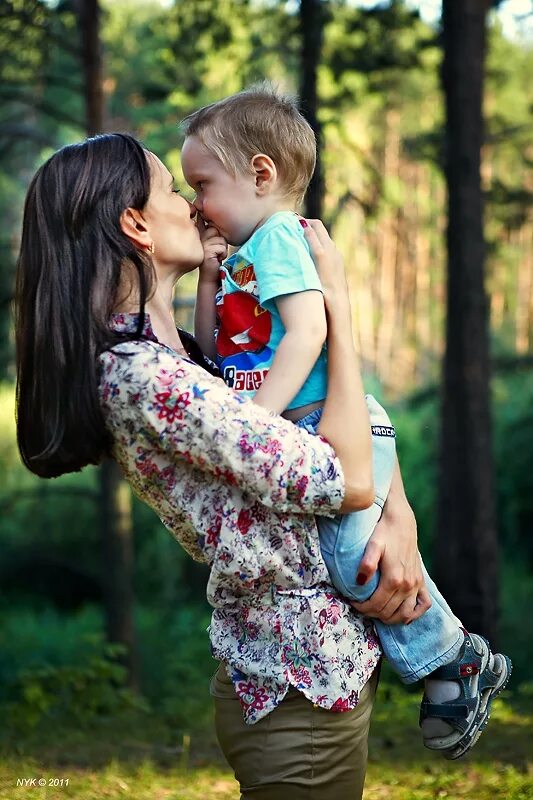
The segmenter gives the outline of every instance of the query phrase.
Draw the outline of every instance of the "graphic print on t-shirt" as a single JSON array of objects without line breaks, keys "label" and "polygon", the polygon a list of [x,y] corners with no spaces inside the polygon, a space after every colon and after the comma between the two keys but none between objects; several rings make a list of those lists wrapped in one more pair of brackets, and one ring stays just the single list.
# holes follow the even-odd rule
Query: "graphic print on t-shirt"
[{"label": "graphic print on t-shirt", "polygon": [[274,354],[273,350],[267,346],[270,339],[272,328],[271,314],[259,304],[256,278],[253,265],[239,259],[235,259],[230,274],[226,268],[221,269],[222,288],[217,296],[217,309],[219,320],[219,326],[217,338],[217,355],[223,378],[227,385],[238,391],[255,393],[259,388],[267,373]]},{"label": "graphic print on t-shirt", "polygon": [[[278,307],[278,299],[291,294],[309,291],[322,291],[322,287],[297,215],[289,211],[281,211],[274,214],[252,234],[250,238],[222,264],[220,272],[221,286],[217,296],[219,319],[216,347],[218,365],[227,384],[252,399],[268,373],[278,348],[286,332]],[[286,408],[296,408],[325,398],[327,390],[327,355],[324,347],[305,382]]]}]

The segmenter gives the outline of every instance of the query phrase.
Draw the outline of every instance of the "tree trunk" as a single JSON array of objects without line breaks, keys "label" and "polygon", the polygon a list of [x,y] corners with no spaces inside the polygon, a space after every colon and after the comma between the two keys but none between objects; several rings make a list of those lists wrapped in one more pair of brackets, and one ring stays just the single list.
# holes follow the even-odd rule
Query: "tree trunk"
[{"label": "tree trunk", "polygon": [[446,342],[443,383],[436,573],[441,590],[467,628],[485,635],[493,642],[496,636],[498,609],[498,552],[491,431],[487,302],[484,285],[485,250],[480,175],[480,154],[483,135],[482,98],[488,0],[443,0],[443,32],[444,54],[442,74],[446,105],[446,178],[448,190],[448,221],[447,234],[448,268]]},{"label": "tree trunk", "polygon": [[[107,638],[110,642],[122,644],[127,650],[121,660],[128,670],[128,683],[131,688],[137,688],[139,683],[133,615],[133,542],[130,487],[122,480],[117,464],[110,460],[103,463],[99,471],[103,581],[104,587],[104,608]],[[102,132],[104,115],[103,75],[100,36],[100,8],[98,0],[76,0],[76,9],[80,38],[80,49],[84,82],[84,97],[87,135],[92,136]]]},{"label": "tree trunk", "polygon": [[317,71],[320,61],[323,37],[324,19],[324,10],[322,0],[300,0],[301,63],[300,99],[302,112],[315,132],[317,147],[316,167],[305,198],[305,215],[309,218],[321,218],[324,189],[324,182],[321,158],[322,140],[321,126],[318,117]]},{"label": "tree trunk", "polygon": [[122,644],[127,650],[120,660],[128,671],[128,685],[132,688],[138,688],[138,666],[133,615],[133,542],[131,496],[129,485],[122,479],[116,463],[107,459],[100,467],[100,498],[104,599],[107,638],[109,642]]},{"label": "tree trunk", "polygon": [[102,132],[103,128],[104,108],[100,30],[100,18],[101,12],[99,0],[77,0],[76,6],[80,36],[82,67],[84,81],[85,101],[86,130],[88,137]]}]

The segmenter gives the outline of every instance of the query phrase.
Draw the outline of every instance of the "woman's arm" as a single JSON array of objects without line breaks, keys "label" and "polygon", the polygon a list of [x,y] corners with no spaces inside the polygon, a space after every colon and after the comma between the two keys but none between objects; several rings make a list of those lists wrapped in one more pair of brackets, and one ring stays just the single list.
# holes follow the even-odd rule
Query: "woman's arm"
[{"label": "woman's arm", "polygon": [[388,624],[407,623],[416,619],[428,610],[432,603],[423,576],[417,542],[417,529],[415,517],[406,497],[399,465],[397,460],[390,489],[382,516],[368,544],[359,568],[357,582],[363,586],[379,568],[382,573],[378,587],[370,599],[361,603],[350,603],[364,616],[376,618]]},{"label": "woman's arm", "polygon": [[[172,350],[152,342],[127,342],[101,355],[103,408],[109,428],[121,433],[116,439],[138,444],[141,450],[151,453],[150,462],[185,464],[205,475],[205,480],[220,481],[221,486],[235,487],[245,496],[254,498],[263,505],[280,512],[333,515],[340,509],[344,495],[344,479],[341,465],[329,443],[245,399],[197,365],[176,355]],[[140,464],[141,471],[150,469],[148,464]]]},{"label": "woman's arm", "polygon": [[309,220],[304,232],[310,246],[323,288],[328,330],[328,391],[318,432],[330,442],[342,464],[345,481],[345,497],[341,508],[342,512],[356,511],[370,506],[374,499],[372,468],[372,450],[370,422],[359,367],[359,360],[354,347],[351,323],[351,309],[342,259],[320,220]]}]

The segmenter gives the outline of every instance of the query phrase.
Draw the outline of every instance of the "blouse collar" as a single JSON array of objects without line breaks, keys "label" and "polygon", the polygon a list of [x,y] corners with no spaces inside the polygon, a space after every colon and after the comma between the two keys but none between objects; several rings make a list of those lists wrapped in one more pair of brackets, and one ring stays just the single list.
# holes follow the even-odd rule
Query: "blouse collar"
[{"label": "blouse collar", "polygon": [[[122,312],[111,314],[110,325],[111,329],[118,333],[135,333],[138,327],[140,315],[139,312],[132,313],[128,312]],[[144,317],[144,323],[141,335],[151,340],[158,341],[153,330],[149,314],[145,312]]]}]

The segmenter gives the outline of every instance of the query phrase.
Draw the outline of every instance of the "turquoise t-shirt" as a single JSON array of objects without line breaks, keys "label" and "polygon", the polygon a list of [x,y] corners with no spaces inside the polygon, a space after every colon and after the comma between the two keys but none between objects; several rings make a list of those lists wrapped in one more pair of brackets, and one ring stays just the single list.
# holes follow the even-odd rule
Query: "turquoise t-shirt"
[{"label": "turquoise t-shirt", "polygon": [[[267,374],[285,330],[276,306],[276,297],[309,290],[323,291],[297,214],[283,211],[274,214],[232,255],[221,265],[221,288],[217,296],[217,308],[219,323],[216,344],[218,364],[227,385],[252,398]],[[327,388],[327,370],[326,351],[324,346],[305,383],[287,408],[294,408],[325,399]]]}]

